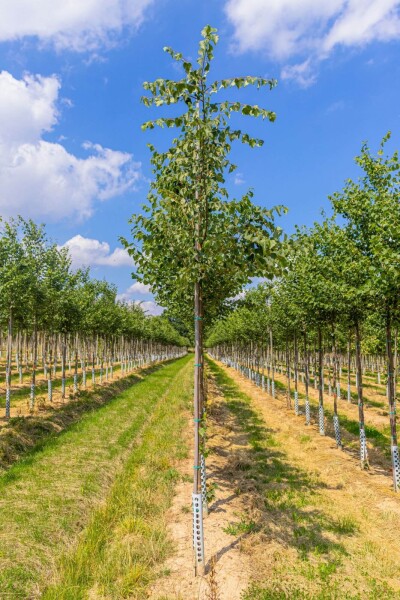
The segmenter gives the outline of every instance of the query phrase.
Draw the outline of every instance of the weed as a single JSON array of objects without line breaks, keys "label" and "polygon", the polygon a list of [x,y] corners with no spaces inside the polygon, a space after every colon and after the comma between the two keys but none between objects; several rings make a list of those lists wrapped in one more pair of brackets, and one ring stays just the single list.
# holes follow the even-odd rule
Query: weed
[{"label": "weed", "polygon": [[232,523],[223,529],[224,532],[230,535],[236,536],[241,534],[245,534],[255,532],[257,529],[257,525],[253,520],[247,521],[243,519],[237,523]]}]

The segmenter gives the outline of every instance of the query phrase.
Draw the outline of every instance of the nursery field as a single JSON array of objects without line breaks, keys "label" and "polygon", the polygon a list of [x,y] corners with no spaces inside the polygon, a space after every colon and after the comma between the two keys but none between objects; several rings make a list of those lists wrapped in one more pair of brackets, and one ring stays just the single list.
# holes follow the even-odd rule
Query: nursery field
[{"label": "nursery field", "polygon": [[274,398],[238,372],[214,360],[207,359],[208,458],[207,462],[209,514],[204,519],[207,563],[204,576],[193,578],[192,520],[190,499],[193,458],[191,450],[191,407],[193,359],[190,355],[146,370],[124,390],[90,412],[10,468],[1,478],[1,557],[0,598],[90,599],[149,598],[156,600],[256,600],[279,599],[400,598],[399,548],[397,542],[400,501],[392,489],[391,473],[374,466],[367,471],[360,469],[356,454],[346,447],[340,452],[331,436],[320,437],[317,426],[304,427],[304,419],[290,411],[279,396]]},{"label": "nursery field", "polygon": [[[330,210],[311,226],[298,224],[287,234],[281,226],[287,207],[254,204],[254,187],[235,198],[231,184],[247,182],[231,159],[233,143],[260,150],[264,131],[278,116],[268,106],[276,79],[250,75],[212,79],[214,56],[219,40],[216,28],[204,26],[195,59],[165,45],[175,77],[143,82],[142,104],[151,111],[142,126],[151,155],[147,199],[140,209],[133,201],[127,238],[118,233],[118,246],[111,254],[109,243],[77,235],[69,241],[86,244],[78,262],[75,245],[60,245],[47,236],[45,227],[21,216],[0,221],[0,600],[368,600],[400,600],[400,458],[398,438],[400,291],[400,161],[388,131],[374,154],[366,141],[355,159],[360,176],[329,195]],[[124,293],[108,280],[93,278],[86,262],[94,250],[99,256],[88,263],[98,267],[129,266],[134,283]],[[262,189],[266,200],[274,194],[267,169]],[[260,125],[243,131],[240,124],[250,119]],[[164,129],[156,143],[152,137],[154,129]],[[26,77],[24,86],[42,84]],[[151,66],[164,72],[164,60]],[[284,177],[294,177],[287,163]]]}]

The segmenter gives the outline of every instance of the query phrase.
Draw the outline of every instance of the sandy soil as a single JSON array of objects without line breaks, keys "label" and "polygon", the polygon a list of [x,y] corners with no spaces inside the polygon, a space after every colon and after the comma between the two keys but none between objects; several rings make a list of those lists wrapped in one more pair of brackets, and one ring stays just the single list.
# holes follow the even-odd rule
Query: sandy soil
[{"label": "sandy soil", "polygon": [[[151,591],[150,599],[159,600],[168,598],[168,600],[239,600],[242,592],[247,586],[251,570],[249,557],[243,554],[241,537],[233,536],[223,530],[236,520],[244,509],[242,498],[236,494],[234,481],[231,477],[232,466],[229,462],[233,452],[247,446],[246,438],[234,425],[233,420],[215,386],[211,383],[209,387],[209,407],[208,446],[210,453],[207,459],[207,474],[208,486],[216,486],[215,497],[210,503],[208,516],[204,520],[205,553],[207,562],[204,577],[195,577],[193,563],[191,500],[192,485],[191,481],[193,459],[191,458],[180,465],[180,470],[185,480],[177,486],[175,499],[167,516],[171,536],[176,545],[176,554],[163,566],[170,574],[166,577],[161,577]],[[190,422],[186,431],[191,432],[192,426]],[[216,595],[212,595],[212,586]]]}]

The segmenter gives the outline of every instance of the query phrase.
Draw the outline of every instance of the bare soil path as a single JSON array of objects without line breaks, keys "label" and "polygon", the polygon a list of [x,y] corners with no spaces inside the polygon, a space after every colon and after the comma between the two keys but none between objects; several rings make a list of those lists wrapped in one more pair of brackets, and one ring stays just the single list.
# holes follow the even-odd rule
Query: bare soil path
[{"label": "bare soil path", "polygon": [[[184,481],[177,485],[175,498],[167,517],[170,533],[177,551],[164,565],[165,571],[170,575],[160,578],[152,590],[150,596],[153,600],[206,600],[239,600],[248,583],[251,571],[249,558],[242,553],[241,536],[234,538],[228,531],[231,524],[244,511],[244,504],[235,487],[235,480],[232,476],[237,467],[231,456],[247,445],[246,437],[236,424],[233,415],[228,411],[223,397],[212,379],[208,384],[208,411],[209,415],[207,473],[209,489],[213,490],[209,513],[204,520],[205,550],[207,562],[205,577],[194,577],[192,538],[191,496],[192,490],[193,456],[180,464],[180,472],[185,475]],[[191,445],[191,420],[187,428],[187,445]],[[218,591],[218,596],[213,596],[213,588]]]}]

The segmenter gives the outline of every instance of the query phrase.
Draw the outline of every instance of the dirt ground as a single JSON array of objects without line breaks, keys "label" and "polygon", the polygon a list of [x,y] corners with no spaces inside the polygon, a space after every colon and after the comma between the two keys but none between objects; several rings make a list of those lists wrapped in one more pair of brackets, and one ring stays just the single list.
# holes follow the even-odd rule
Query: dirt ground
[{"label": "dirt ground", "polygon": [[[230,455],[247,443],[242,433],[236,430],[231,416],[224,405],[223,398],[214,384],[209,382],[209,423],[207,470],[208,486],[214,489],[215,497],[211,500],[209,513],[204,520],[204,529],[206,564],[204,577],[194,577],[192,541],[192,528],[191,503],[193,463],[192,457],[180,465],[183,481],[177,486],[175,499],[167,517],[171,536],[176,545],[176,554],[163,566],[169,576],[160,578],[152,590],[150,597],[155,600],[204,600],[211,598],[212,580],[219,590],[218,600],[235,600],[240,598],[242,592],[247,586],[251,570],[249,558],[242,553],[240,537],[236,539],[224,530],[245,510],[242,498],[235,493],[235,484],[230,475],[234,465],[230,464]],[[187,430],[191,434],[192,424],[190,420]],[[188,437],[188,446],[192,439]]]},{"label": "dirt ground", "polygon": [[393,492],[390,465],[379,455],[369,471],[360,470],[357,452],[350,449],[338,451],[333,438],[320,436],[316,426],[305,426],[304,415],[297,416],[279,399],[274,399],[235,371],[217,363],[247,396],[246,401],[226,398],[212,383],[210,391],[211,402],[209,430],[208,485],[217,487],[205,525],[206,576],[194,578],[192,553],[191,492],[192,458],[181,465],[182,478],[172,507],[167,517],[177,552],[164,566],[163,573],[149,595],[154,600],[227,600],[276,598],[383,599],[400,598],[400,546],[398,542],[400,519],[400,497]]}]

